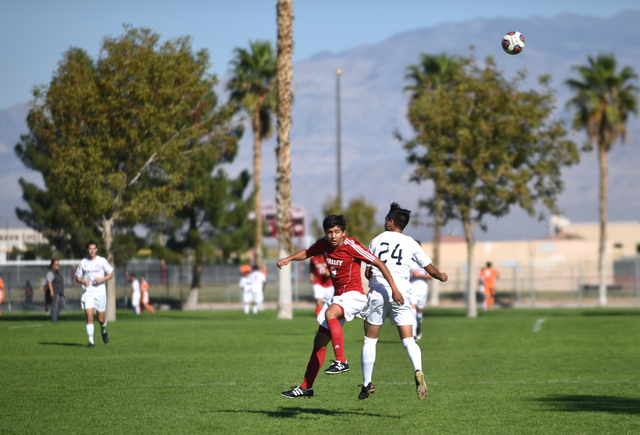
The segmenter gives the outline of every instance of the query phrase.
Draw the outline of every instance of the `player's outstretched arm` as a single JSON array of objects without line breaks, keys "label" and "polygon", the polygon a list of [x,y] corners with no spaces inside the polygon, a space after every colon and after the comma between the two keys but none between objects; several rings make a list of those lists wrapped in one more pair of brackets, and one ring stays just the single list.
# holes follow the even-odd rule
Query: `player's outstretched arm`
[{"label": "player's outstretched arm", "polygon": [[441,272],[432,264],[430,264],[425,267],[425,269],[433,278],[437,279],[442,282],[446,282],[448,280],[448,276],[445,272]]},{"label": "player's outstretched arm", "polygon": [[307,250],[301,250],[291,256],[279,259],[277,265],[280,268],[287,265],[292,261],[302,261],[310,257],[307,254]]},{"label": "player's outstretched arm", "polygon": [[372,264],[374,266],[378,268],[381,272],[383,276],[389,284],[392,290],[392,297],[395,302],[399,305],[404,305],[404,299],[402,295],[397,288],[392,276],[386,265],[383,261],[378,258],[376,258]]}]

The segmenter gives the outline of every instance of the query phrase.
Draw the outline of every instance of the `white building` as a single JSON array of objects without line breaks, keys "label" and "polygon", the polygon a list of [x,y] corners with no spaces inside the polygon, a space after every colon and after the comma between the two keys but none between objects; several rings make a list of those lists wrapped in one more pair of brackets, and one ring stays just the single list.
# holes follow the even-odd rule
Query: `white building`
[{"label": "white building", "polygon": [[9,228],[9,229],[0,230],[0,262],[7,262],[7,254],[13,251],[14,247],[20,250],[26,250],[28,244],[48,244],[48,240],[40,233],[32,229],[28,228],[13,229]]}]

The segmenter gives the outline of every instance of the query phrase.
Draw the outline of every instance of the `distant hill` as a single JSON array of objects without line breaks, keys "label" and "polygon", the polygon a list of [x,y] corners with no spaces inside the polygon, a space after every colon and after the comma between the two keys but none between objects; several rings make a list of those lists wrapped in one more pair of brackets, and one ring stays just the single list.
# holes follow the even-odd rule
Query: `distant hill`
[{"label": "distant hill", "polygon": [[[362,46],[339,53],[321,53],[294,65],[294,88],[295,96],[292,133],[292,164],[293,200],[306,208],[309,215],[319,217],[321,204],[328,195],[335,195],[336,126],[335,115],[335,69],[342,68],[341,84],[343,187],[346,200],[362,194],[375,203],[381,220],[390,202],[395,201],[416,211],[418,199],[428,197],[430,184],[417,185],[407,182],[411,169],[405,162],[405,152],[391,134],[396,128],[409,137],[411,131],[405,119],[408,96],[403,92],[405,67],[417,63],[421,52],[438,53],[469,54],[469,45],[474,44],[476,58],[482,59],[491,54],[508,78],[524,67],[529,72],[529,84],[534,87],[539,74],[551,74],[558,99],[559,116],[567,116],[564,106],[570,94],[563,82],[572,75],[571,66],[586,63],[586,57],[602,51],[615,53],[620,65],[630,65],[640,75],[640,12],[629,12],[610,18],[602,18],[565,14],[552,18],[500,19],[478,19],[460,23],[448,23],[398,34],[380,43]],[[637,220],[640,216],[640,204],[637,193],[640,186],[640,124],[635,118],[630,121],[626,146],[616,145],[610,155],[609,220]],[[595,153],[584,155],[580,165],[565,172],[566,190],[559,205],[572,221],[596,221],[598,217],[598,167]],[[16,106],[0,112],[0,157],[3,183],[0,192],[2,215],[7,214],[4,203],[19,202],[20,192],[14,181],[27,170],[5,162],[14,159],[13,148],[20,130],[16,114],[26,114],[26,106]],[[480,239],[518,239],[545,236],[547,224],[528,217],[522,212],[516,210],[498,224],[490,219],[488,233],[476,232]],[[273,202],[275,187],[275,138],[263,145],[263,200]],[[500,39],[508,30],[518,30],[526,37],[526,49],[519,56],[508,56],[501,50]],[[251,167],[251,134],[243,138],[239,157],[228,169],[232,174]],[[423,239],[430,237],[428,229],[409,229],[410,234]],[[461,225],[454,223],[447,228],[450,234],[461,234]],[[573,139],[583,143],[584,137],[576,133]]]}]

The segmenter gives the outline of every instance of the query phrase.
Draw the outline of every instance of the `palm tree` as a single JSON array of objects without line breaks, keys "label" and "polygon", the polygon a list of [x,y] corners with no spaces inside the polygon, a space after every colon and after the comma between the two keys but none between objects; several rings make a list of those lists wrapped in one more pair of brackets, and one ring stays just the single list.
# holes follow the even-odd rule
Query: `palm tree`
[{"label": "palm tree", "polygon": [[612,148],[618,137],[624,142],[626,135],[626,122],[630,113],[637,114],[637,99],[638,87],[628,82],[638,77],[630,66],[626,66],[617,74],[616,69],[616,61],[613,54],[600,54],[595,58],[588,56],[588,66],[573,66],[579,73],[581,80],[570,79],[565,82],[576,93],[566,106],[573,106],[577,111],[574,118],[573,128],[577,130],[586,129],[590,142],[597,144],[600,169],[600,236],[598,269],[599,277],[599,303],[602,307],[607,304],[607,296],[605,279],[604,258],[606,238],[607,204],[607,154]]},{"label": "palm tree", "polygon": [[[411,100],[415,101],[418,97],[424,93],[439,87],[450,85],[454,74],[461,68],[461,63],[459,58],[455,56],[450,56],[444,53],[439,55],[430,55],[422,53],[419,65],[411,65],[406,68],[405,79],[413,83],[405,87],[405,91],[411,91]],[[441,187],[438,179],[433,179],[435,186],[434,216],[433,229],[434,227],[433,260],[434,264],[440,267],[440,246],[442,226],[444,225],[442,218],[442,202]],[[439,281],[434,280],[431,293],[431,301],[432,305],[439,305]],[[423,180],[414,177],[415,181],[419,182]]]},{"label": "palm tree", "polygon": [[[278,28],[277,49],[277,116],[278,120],[277,129],[278,143],[276,151],[277,157],[277,190],[276,195],[279,254],[280,258],[290,255],[292,251],[290,210],[291,204],[291,181],[290,136],[292,99],[291,90],[292,75],[293,31],[293,0],[278,0],[277,7],[277,24]],[[290,264],[280,272],[279,279],[278,311],[277,318],[282,319],[289,319],[293,318],[292,304]]]},{"label": "palm tree", "polygon": [[231,79],[227,86],[231,93],[230,100],[239,104],[249,116],[253,133],[254,151],[254,205],[256,229],[255,254],[255,263],[261,268],[263,264],[262,247],[263,230],[261,208],[261,149],[262,141],[270,137],[272,133],[272,116],[276,106],[276,58],[271,43],[267,41],[257,40],[249,43],[249,49],[239,48],[234,49],[235,56],[231,62]]}]

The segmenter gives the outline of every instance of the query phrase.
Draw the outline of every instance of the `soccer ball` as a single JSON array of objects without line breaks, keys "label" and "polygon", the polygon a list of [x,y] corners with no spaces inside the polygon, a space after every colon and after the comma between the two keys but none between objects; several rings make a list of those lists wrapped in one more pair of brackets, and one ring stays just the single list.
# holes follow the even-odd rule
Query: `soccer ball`
[{"label": "soccer ball", "polygon": [[509,31],[504,37],[502,42],[502,46],[505,52],[510,55],[516,55],[520,53],[524,49],[525,45],[525,39],[522,34],[516,31]]}]

